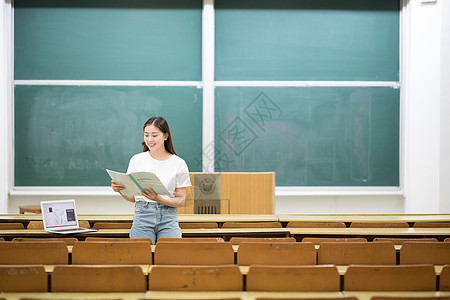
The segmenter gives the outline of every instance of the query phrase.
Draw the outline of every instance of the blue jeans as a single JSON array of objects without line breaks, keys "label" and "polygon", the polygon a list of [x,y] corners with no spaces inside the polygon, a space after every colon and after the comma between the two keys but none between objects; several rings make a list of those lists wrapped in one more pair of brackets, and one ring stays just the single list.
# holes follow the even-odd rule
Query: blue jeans
[{"label": "blue jeans", "polygon": [[132,227],[130,231],[130,238],[150,238],[155,245],[158,237],[181,238],[181,230],[178,223],[177,210],[176,208],[167,206],[153,202],[146,202],[138,201],[135,205],[135,212]]}]

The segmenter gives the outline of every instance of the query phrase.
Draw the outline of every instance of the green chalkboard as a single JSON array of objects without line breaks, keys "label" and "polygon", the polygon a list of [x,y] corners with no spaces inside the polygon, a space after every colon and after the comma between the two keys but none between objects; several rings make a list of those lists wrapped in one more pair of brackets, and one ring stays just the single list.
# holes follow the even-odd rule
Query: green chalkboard
[{"label": "green chalkboard", "polygon": [[362,88],[358,87],[301,87],[297,88],[224,87],[217,87],[216,91],[215,110],[215,123],[216,171],[254,172],[261,171],[276,171],[276,186],[399,186],[399,130],[400,94],[398,89],[383,87]]},{"label": "green chalkboard", "polygon": [[267,0],[258,1],[248,0],[215,0],[215,18],[216,22],[215,61],[216,80],[345,80],[368,81],[399,81],[399,31],[400,1],[396,0]]},{"label": "green chalkboard", "polygon": [[174,0],[166,1],[144,0],[39,0],[14,0],[14,79],[28,80],[32,79],[75,80],[201,80],[201,16],[202,0]]},{"label": "green chalkboard", "polygon": [[190,171],[201,171],[202,149],[202,101],[202,90],[195,87],[81,87],[59,86],[16,86],[14,108],[15,125],[14,130],[15,186],[107,186],[111,181],[104,168],[120,171],[126,171],[131,156],[142,151],[143,133],[142,126],[148,118],[158,115],[164,116],[168,120],[173,138],[175,150],[187,163]]}]

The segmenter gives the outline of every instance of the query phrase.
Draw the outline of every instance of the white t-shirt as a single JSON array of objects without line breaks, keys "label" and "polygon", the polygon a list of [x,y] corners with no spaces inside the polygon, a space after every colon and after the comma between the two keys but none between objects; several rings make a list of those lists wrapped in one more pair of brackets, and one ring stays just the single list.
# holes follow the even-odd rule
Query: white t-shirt
[{"label": "white t-shirt", "polygon": [[[130,160],[127,173],[139,172],[143,171],[155,173],[171,195],[174,197],[176,188],[189,187],[191,184],[187,165],[184,160],[176,155],[172,155],[169,159],[161,161],[152,158],[149,152],[142,152],[133,156]],[[135,201],[145,201],[154,202],[143,196],[135,196]]]}]

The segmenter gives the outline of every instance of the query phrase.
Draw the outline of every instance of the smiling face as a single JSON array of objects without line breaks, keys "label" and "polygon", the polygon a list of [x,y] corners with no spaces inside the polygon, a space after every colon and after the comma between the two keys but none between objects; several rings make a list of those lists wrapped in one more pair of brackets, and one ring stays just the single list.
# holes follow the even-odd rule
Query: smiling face
[{"label": "smiling face", "polygon": [[144,141],[150,151],[155,153],[158,152],[163,151],[161,152],[166,152],[165,146],[164,143],[166,139],[167,141],[168,135],[168,133],[164,134],[163,132],[153,125],[149,125],[144,128]]}]

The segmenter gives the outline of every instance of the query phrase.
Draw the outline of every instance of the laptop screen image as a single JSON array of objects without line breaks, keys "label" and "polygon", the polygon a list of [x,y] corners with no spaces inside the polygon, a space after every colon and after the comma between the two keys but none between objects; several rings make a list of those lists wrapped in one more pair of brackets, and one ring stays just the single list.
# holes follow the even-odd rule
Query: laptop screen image
[{"label": "laptop screen image", "polygon": [[72,227],[78,227],[78,223],[76,213],[74,200],[61,200],[59,201],[48,201],[42,203],[42,208],[43,220],[46,228],[51,229],[49,228]]}]

